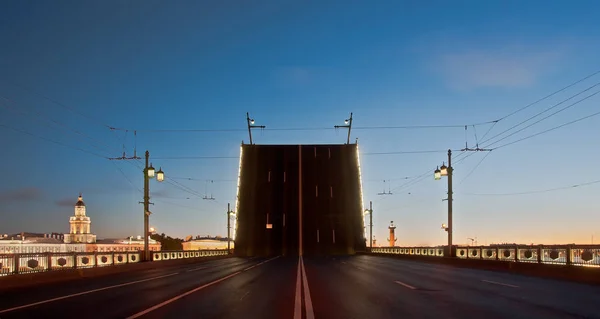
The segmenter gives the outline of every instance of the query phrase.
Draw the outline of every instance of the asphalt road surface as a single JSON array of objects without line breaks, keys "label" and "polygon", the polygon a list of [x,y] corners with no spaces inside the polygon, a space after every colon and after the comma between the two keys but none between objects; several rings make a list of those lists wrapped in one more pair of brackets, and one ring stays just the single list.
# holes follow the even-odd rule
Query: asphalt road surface
[{"label": "asphalt road surface", "polygon": [[341,257],[304,257],[301,261],[296,257],[256,258],[232,258],[208,261],[200,261],[196,264],[168,267],[80,280],[68,283],[46,285],[27,289],[17,289],[0,294],[0,319],[15,318],[246,318],[308,319],[317,318],[345,319],[362,318],[600,318],[600,287],[503,273],[361,255]]}]

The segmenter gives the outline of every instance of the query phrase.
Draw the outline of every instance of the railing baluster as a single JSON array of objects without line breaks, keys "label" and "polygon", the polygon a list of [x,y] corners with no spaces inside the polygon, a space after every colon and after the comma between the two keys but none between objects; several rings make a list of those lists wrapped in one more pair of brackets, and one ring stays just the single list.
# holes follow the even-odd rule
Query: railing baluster
[{"label": "railing baluster", "polygon": [[14,272],[15,274],[19,274],[20,262],[20,254],[15,254],[14,259],[14,263],[13,261],[14,267]]}]

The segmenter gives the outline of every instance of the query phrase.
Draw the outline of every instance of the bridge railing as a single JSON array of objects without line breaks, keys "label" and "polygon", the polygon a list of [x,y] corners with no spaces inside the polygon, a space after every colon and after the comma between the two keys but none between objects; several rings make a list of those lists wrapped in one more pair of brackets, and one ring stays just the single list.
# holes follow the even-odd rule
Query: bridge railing
[{"label": "bridge railing", "polygon": [[[539,245],[535,246],[517,245],[513,246],[507,245],[502,245],[498,246],[455,246],[455,257],[461,259],[497,260],[503,261],[548,264],[588,267],[600,267],[600,245]],[[379,247],[371,249],[371,253],[386,254],[415,255],[427,256],[446,257],[448,250],[442,246],[440,247]]]},{"label": "bridge railing", "polygon": [[[57,253],[53,252],[35,253],[0,254],[0,276],[3,276],[54,271],[100,267],[115,266],[140,262],[142,257],[142,252],[138,251],[126,251],[124,252],[71,252]],[[229,255],[226,249],[224,250],[171,251],[162,251],[152,252],[152,261],[195,258]]]},{"label": "bridge railing", "polygon": [[444,247],[375,247],[377,248],[372,248],[371,252],[374,253],[391,254],[412,255],[429,256],[444,257]]},{"label": "bridge railing", "polygon": [[162,251],[152,252],[152,261],[170,260],[177,259],[199,258],[202,257],[219,256],[228,255],[229,253],[227,249],[222,250],[198,250],[192,251],[194,250],[184,251]]},{"label": "bridge railing", "polygon": [[49,271],[56,271],[70,269],[77,269],[99,267],[112,266],[139,262],[141,257],[141,253],[136,251],[129,252],[94,252],[52,253],[48,252],[44,253],[32,253],[0,254],[0,276],[19,274],[33,273]]}]

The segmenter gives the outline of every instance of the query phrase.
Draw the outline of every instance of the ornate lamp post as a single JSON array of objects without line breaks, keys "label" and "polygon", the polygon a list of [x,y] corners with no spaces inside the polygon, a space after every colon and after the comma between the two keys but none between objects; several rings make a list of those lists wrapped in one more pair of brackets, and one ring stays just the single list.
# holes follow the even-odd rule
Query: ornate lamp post
[{"label": "ornate lamp post", "polygon": [[149,250],[149,240],[150,232],[155,231],[149,227],[149,217],[151,213],[149,210],[150,201],[149,190],[149,180],[155,177],[158,182],[164,181],[164,173],[160,167],[157,172],[151,164],[149,166],[149,151],[145,151],[145,167],[143,172],[144,174],[144,202],[143,200],[144,208],[144,251],[143,260],[147,261],[151,260]]},{"label": "ornate lamp post", "polygon": [[448,256],[454,257],[454,253],[452,239],[453,231],[452,208],[453,198],[452,183],[452,179],[453,169],[451,165],[451,150],[448,150],[448,167],[443,162],[443,165],[434,171],[434,176],[435,180],[440,180],[442,176],[447,176],[448,180],[448,199],[447,197],[448,205],[448,225],[443,224],[441,228],[446,230],[448,234]]}]

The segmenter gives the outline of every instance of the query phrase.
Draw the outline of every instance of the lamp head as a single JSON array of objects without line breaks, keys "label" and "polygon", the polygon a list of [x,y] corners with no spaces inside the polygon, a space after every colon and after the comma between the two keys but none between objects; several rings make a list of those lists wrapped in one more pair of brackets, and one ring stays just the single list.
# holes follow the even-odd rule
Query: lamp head
[{"label": "lamp head", "polygon": [[448,174],[448,168],[443,162],[443,164],[440,168],[441,177],[442,176],[447,176]]},{"label": "lamp head", "polygon": [[159,169],[156,173],[156,178],[158,182],[162,182],[164,179],[164,173],[160,167]]},{"label": "lamp head", "polygon": [[151,163],[150,165],[147,169],[147,175],[149,178],[153,178],[155,175],[155,170]]},{"label": "lamp head", "polygon": [[437,180],[441,179],[441,172],[439,168],[435,168],[437,169],[434,172],[434,179]]}]

